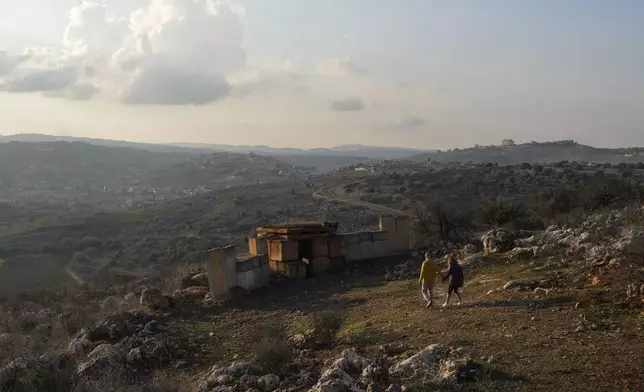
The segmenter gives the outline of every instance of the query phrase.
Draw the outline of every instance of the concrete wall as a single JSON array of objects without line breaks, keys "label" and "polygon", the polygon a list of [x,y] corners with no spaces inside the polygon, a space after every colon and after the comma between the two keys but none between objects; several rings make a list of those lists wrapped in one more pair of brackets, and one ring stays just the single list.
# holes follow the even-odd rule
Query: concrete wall
[{"label": "concrete wall", "polygon": [[408,252],[410,248],[411,238],[411,232],[409,228],[409,222],[407,217],[380,217],[380,231],[361,232],[345,234],[344,239],[345,256],[347,261],[357,261],[392,256]]},{"label": "concrete wall", "polygon": [[222,248],[218,248],[207,251],[206,265],[209,282],[209,288],[213,299],[221,299],[227,297],[230,293],[230,289],[237,286],[236,257],[234,245]]},{"label": "concrete wall", "polygon": [[271,271],[269,265],[268,255],[258,255],[245,260],[239,260],[236,262],[237,278],[237,285],[249,291],[259,288],[270,282],[271,276]]}]

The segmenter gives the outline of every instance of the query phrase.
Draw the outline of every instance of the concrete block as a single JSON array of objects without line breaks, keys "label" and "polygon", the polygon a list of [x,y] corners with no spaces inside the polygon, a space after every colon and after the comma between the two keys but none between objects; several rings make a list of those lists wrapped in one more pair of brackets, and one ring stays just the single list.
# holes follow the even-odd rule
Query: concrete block
[{"label": "concrete block", "polygon": [[359,233],[360,237],[360,242],[369,242],[373,241],[373,232],[368,232],[364,231],[366,232],[361,232]]},{"label": "concrete block", "polygon": [[275,261],[271,260],[271,267],[275,266],[275,268],[271,268],[275,271],[291,279],[305,278],[307,272],[305,263],[301,261]]},{"label": "concrete block", "polygon": [[346,260],[351,262],[356,261],[362,260],[361,247],[360,243],[346,243],[345,246],[345,254]]},{"label": "concrete block", "polygon": [[394,233],[396,232],[397,220],[397,218],[393,216],[380,216],[379,219],[379,225],[380,231],[386,231]]},{"label": "concrete block", "polygon": [[319,257],[321,258],[309,259],[302,259],[306,266],[307,277],[313,277],[321,274],[327,271],[330,267],[330,259],[327,257]]},{"label": "concrete block", "polygon": [[329,255],[329,237],[316,237],[312,239],[312,258],[326,257],[330,256]]},{"label": "concrete block", "polygon": [[372,259],[378,257],[375,250],[373,241],[364,241],[360,244],[360,248],[361,256],[363,260]]},{"label": "concrete block", "polygon": [[251,273],[253,277],[253,281],[254,285],[253,285],[252,289],[256,289],[261,287],[265,285],[267,282],[265,278],[263,272],[263,268],[259,267],[249,271]]},{"label": "concrete block", "polygon": [[376,241],[372,243],[373,254],[373,258],[378,258],[390,256],[397,254],[397,250],[393,243],[389,241]]},{"label": "concrete block", "polygon": [[341,268],[344,263],[344,257],[332,257],[334,258],[330,258],[330,269],[337,269]]},{"label": "concrete block", "polygon": [[206,264],[210,292],[212,297],[216,299],[223,299],[229,296],[231,287],[237,286],[237,273],[234,262],[235,250],[234,246],[223,248],[218,248],[207,251]]},{"label": "concrete block", "polygon": [[312,267],[313,273],[314,275],[318,275],[323,273],[329,270],[330,266],[330,259],[327,257],[320,257],[312,260]]},{"label": "concrete block", "polygon": [[360,243],[361,241],[361,233],[357,232],[359,233],[352,233],[343,235],[345,243],[346,244],[353,244]]},{"label": "concrete block", "polygon": [[259,267],[259,258],[260,257],[254,256],[244,260],[237,260],[236,263],[236,271],[239,272],[245,272]]},{"label": "concrete block", "polygon": [[258,255],[257,257],[259,264],[260,268],[262,266],[268,266],[270,261],[268,255],[269,254],[261,254],[263,255]]},{"label": "concrete block", "polygon": [[268,264],[265,265],[261,266],[260,270],[261,269],[263,277],[265,284],[271,282],[273,273],[273,271]]},{"label": "concrete block", "polygon": [[269,248],[269,256],[271,260],[282,261],[295,261],[299,259],[298,242],[294,240],[268,240]]},{"label": "concrete block", "polygon": [[332,258],[343,257],[345,254],[345,242],[343,236],[333,236],[329,238],[329,257]]},{"label": "concrete block", "polygon": [[385,231],[377,231],[372,233],[372,237],[373,241],[384,241],[390,238],[396,234],[397,233],[392,233]]},{"label": "concrete block", "polygon": [[249,238],[248,241],[249,249],[249,253],[254,256],[258,255],[267,254],[268,252],[268,244],[266,238]]}]

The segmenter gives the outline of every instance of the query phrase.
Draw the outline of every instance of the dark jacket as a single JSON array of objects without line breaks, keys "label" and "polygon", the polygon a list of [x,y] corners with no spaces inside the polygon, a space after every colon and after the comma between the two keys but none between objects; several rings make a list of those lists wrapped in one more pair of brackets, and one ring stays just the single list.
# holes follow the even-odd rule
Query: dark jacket
[{"label": "dark jacket", "polygon": [[443,279],[444,283],[449,278],[449,286],[457,288],[463,287],[464,281],[464,274],[462,269],[459,264],[455,263],[456,264],[451,264],[446,274]]}]

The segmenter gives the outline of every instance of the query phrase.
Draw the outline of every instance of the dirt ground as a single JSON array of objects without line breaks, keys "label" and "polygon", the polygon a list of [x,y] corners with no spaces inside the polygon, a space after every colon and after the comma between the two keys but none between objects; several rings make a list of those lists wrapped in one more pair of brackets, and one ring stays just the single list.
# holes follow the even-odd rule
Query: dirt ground
[{"label": "dirt ground", "polygon": [[[496,265],[466,270],[466,285],[463,292],[464,304],[459,306],[425,308],[417,281],[386,282],[383,278],[382,264],[405,261],[400,259],[373,263],[373,265],[300,282],[283,282],[239,298],[224,307],[199,308],[175,311],[168,320],[201,347],[202,354],[198,365],[189,372],[197,375],[213,364],[245,359],[252,355],[252,341],[260,327],[268,322],[281,322],[290,334],[304,331],[311,312],[332,309],[343,310],[346,319],[337,344],[333,349],[317,353],[322,358],[329,358],[345,348],[356,347],[375,353],[380,345],[401,345],[409,356],[426,346],[436,343],[465,348],[508,379],[509,390],[542,391],[644,391],[644,339],[642,314],[634,311],[616,312],[612,304],[590,304],[581,290],[562,290],[542,296],[529,292],[507,292],[499,289],[510,279],[527,278],[534,274],[524,265]],[[580,321],[604,318],[610,313],[610,328],[576,330]],[[440,284],[436,293],[438,306],[443,301],[446,287]]]}]

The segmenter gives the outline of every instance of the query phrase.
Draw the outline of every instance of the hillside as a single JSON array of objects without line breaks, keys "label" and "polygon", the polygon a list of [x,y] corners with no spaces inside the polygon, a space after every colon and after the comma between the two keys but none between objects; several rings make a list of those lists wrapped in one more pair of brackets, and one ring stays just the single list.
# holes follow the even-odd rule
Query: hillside
[{"label": "hillside", "polygon": [[121,147],[107,147],[78,142],[62,142],[28,143],[13,142],[0,144],[0,200],[17,202],[42,201],[63,204],[72,203],[76,204],[91,203],[109,209],[130,206],[136,203],[153,203],[219,188],[291,179],[310,174],[313,169],[307,169],[285,163],[273,158],[250,154],[239,154],[216,152],[205,155],[183,152],[157,152]]},{"label": "hillside", "polygon": [[502,164],[543,163],[565,161],[598,162],[618,163],[623,162],[638,162],[643,160],[640,154],[644,153],[644,149],[630,149],[622,148],[616,149],[598,148],[580,144],[570,141],[562,141],[560,142],[538,143],[529,143],[512,146],[483,146],[464,149],[457,149],[416,155],[410,159],[416,162],[421,162],[429,159],[444,162],[472,162],[476,163],[489,162]]}]

